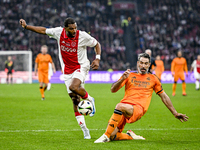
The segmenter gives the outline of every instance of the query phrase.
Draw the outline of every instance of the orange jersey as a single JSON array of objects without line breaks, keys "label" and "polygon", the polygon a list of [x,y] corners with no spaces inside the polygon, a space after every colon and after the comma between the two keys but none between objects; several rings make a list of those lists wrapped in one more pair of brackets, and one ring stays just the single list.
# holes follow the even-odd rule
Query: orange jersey
[{"label": "orange jersey", "polygon": [[164,91],[162,88],[162,86],[158,78],[154,75],[149,73],[144,75],[142,75],[138,73],[130,73],[128,78],[123,81],[119,88],[123,87],[125,84],[125,95],[123,99],[122,98],[121,103],[127,103],[133,105],[137,104],[141,106],[144,110],[144,114],[146,112],[149,106],[151,99],[153,91],[153,90],[158,94],[160,94],[164,92]]},{"label": "orange jersey", "polygon": [[184,73],[184,70],[187,74],[188,72],[187,63],[185,58],[181,57],[182,58],[177,57],[175,58],[174,58],[171,64],[171,72],[174,73],[172,72],[179,73]]},{"label": "orange jersey", "polygon": [[49,63],[52,63],[52,59],[50,55],[49,54],[45,54],[45,55],[41,53],[39,54],[38,54],[36,58],[35,63],[38,63],[38,71],[48,72],[49,67]]},{"label": "orange jersey", "polygon": [[164,64],[162,60],[155,60],[156,66],[155,72],[163,72],[164,70]]}]

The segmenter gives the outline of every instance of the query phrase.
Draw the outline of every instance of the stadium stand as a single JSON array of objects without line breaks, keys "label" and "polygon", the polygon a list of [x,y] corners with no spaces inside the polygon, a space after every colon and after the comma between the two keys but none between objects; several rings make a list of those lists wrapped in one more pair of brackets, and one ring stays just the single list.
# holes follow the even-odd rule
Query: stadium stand
[{"label": "stadium stand", "polygon": [[[102,59],[99,70],[107,70],[111,68],[114,70],[124,70],[130,65],[126,60],[126,48],[124,40],[124,26],[131,26],[134,37],[133,41],[134,43],[134,50],[136,54],[142,52],[147,48],[153,49],[153,57],[159,54],[166,65],[165,68],[169,70],[171,61],[175,56],[177,49],[182,49],[189,65],[190,65],[195,58],[196,55],[200,53],[200,32],[199,28],[200,24],[200,1],[196,0],[136,0],[138,7],[138,13],[111,13],[111,6],[114,1],[108,0],[99,0],[95,1],[85,0],[67,1],[59,0],[51,0],[51,3],[47,0],[0,0],[0,32],[1,36],[0,41],[0,50],[31,50],[33,53],[33,62],[40,49],[41,45],[45,44],[49,46],[49,52],[52,57],[58,71],[60,68],[57,52],[58,53],[57,45],[55,40],[43,35],[39,35],[22,29],[18,22],[20,18],[24,18],[28,24],[49,27],[62,26],[65,18],[72,17],[77,21],[78,29],[84,30],[96,38],[101,43],[102,49]],[[94,59],[94,52],[92,48],[87,50],[90,61]],[[127,22],[127,19],[128,17],[132,18]]]}]

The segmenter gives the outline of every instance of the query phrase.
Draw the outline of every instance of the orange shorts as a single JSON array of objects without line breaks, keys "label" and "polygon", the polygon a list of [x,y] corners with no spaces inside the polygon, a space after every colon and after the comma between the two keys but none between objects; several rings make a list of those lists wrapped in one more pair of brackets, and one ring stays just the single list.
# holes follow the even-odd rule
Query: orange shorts
[{"label": "orange shorts", "polygon": [[48,84],[49,82],[48,76],[48,72],[38,71],[38,78],[39,82],[42,82]]},{"label": "orange shorts", "polygon": [[139,105],[133,105],[134,109],[133,116],[132,114],[131,118],[125,118],[125,117],[123,114],[122,117],[117,127],[118,127],[120,133],[121,132],[122,132],[126,123],[133,123],[140,119],[144,114],[144,112],[143,108]]},{"label": "orange shorts", "polygon": [[177,82],[180,77],[181,80],[185,80],[185,76],[184,73],[180,73],[176,74],[176,72],[174,76],[174,81]]}]

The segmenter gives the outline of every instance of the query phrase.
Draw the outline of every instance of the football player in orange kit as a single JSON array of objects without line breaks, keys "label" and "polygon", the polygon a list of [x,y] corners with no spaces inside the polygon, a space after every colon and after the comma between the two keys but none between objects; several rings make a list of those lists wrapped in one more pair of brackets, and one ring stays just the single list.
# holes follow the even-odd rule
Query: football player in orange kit
[{"label": "football player in orange kit", "polygon": [[179,77],[182,81],[182,95],[184,96],[188,95],[186,93],[186,87],[185,78],[184,71],[186,72],[186,76],[188,76],[188,71],[186,59],[182,57],[182,52],[180,51],[178,51],[177,54],[178,57],[174,58],[171,64],[171,71],[172,75],[174,78],[174,82],[172,87],[172,91],[173,91],[172,95],[175,96],[176,86],[177,86],[177,82],[179,79]]},{"label": "football player in orange kit", "polygon": [[143,53],[139,55],[137,65],[138,72],[132,74],[129,69],[126,70],[118,81],[112,84],[111,88],[111,92],[116,92],[125,85],[125,95],[121,102],[116,105],[114,112],[110,119],[105,133],[98,139],[93,143],[101,143],[108,142],[111,140],[130,140],[134,139],[145,140],[142,136],[137,135],[132,131],[130,130],[126,133],[122,133],[123,130],[126,123],[133,123],[140,119],[146,112],[149,106],[152,96],[153,90],[160,96],[162,101],[171,112],[174,116],[176,118],[183,122],[183,121],[187,121],[188,117],[185,115],[177,112],[173,106],[170,99],[163,89],[159,80],[154,74],[148,73],[148,69],[150,65],[150,57],[147,53]]},{"label": "football player in orange kit", "polygon": [[44,44],[41,48],[41,53],[37,55],[36,59],[35,60],[35,75],[37,75],[37,69],[38,71],[38,78],[40,85],[40,90],[41,96],[42,98],[40,99],[44,100],[45,99],[44,92],[46,89],[49,82],[48,76],[49,64],[50,62],[52,65],[52,66],[54,73],[56,72],[54,64],[50,55],[48,53],[47,55],[48,47],[45,45]]},{"label": "football player in orange kit", "polygon": [[164,70],[164,64],[160,57],[160,55],[157,55],[156,58],[155,62],[157,67],[156,66],[155,72],[156,76],[161,80],[161,76]]}]

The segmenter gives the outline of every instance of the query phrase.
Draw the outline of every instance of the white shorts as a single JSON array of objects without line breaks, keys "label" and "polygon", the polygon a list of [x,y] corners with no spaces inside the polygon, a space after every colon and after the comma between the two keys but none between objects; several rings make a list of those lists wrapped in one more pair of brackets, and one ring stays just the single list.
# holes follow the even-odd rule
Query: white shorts
[{"label": "white shorts", "polygon": [[88,63],[86,63],[82,65],[81,64],[81,68],[76,70],[71,74],[65,74],[63,75],[65,83],[68,93],[72,93],[72,92],[69,88],[69,87],[71,84],[73,78],[76,78],[80,80],[82,84],[80,85],[83,86],[84,86],[84,84],[86,77],[88,74],[90,67],[89,61]]},{"label": "white shorts", "polygon": [[196,72],[194,72],[194,75],[195,79],[200,79],[200,73]]}]

